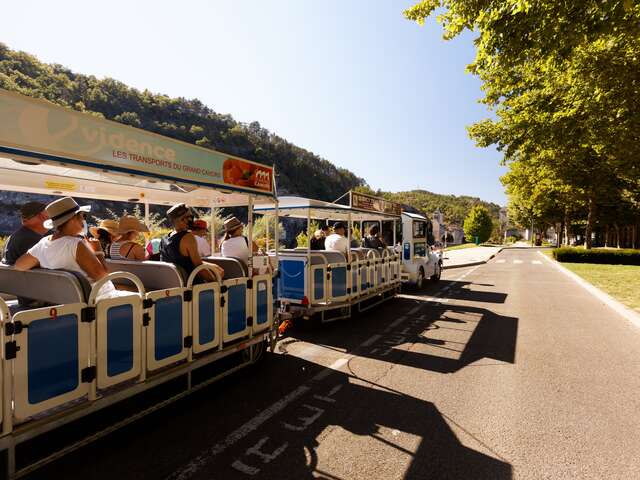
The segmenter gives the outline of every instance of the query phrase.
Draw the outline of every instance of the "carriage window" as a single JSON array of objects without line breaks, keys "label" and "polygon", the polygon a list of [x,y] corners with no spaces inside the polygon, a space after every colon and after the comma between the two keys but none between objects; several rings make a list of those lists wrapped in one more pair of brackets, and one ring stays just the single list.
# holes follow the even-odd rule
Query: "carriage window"
[{"label": "carriage window", "polygon": [[414,243],[414,256],[419,257],[425,257],[426,255],[426,243],[422,242],[416,243]]},{"label": "carriage window", "polygon": [[426,236],[426,224],[427,223],[423,222],[414,221],[413,224],[413,237],[416,238],[425,238]]}]

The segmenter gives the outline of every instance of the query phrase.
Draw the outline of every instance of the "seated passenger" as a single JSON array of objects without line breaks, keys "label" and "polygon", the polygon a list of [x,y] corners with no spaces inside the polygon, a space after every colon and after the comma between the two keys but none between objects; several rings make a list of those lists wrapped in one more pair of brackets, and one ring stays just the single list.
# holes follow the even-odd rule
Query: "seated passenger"
[{"label": "seated passenger", "polygon": [[39,202],[28,202],[20,208],[22,226],[11,235],[7,241],[2,262],[11,265],[15,264],[16,260],[25,253],[41,239],[49,231],[43,224],[48,218],[45,210],[46,204]]},{"label": "seated passenger", "polygon": [[354,237],[354,230],[352,227],[350,230],[351,234],[351,238],[350,247],[353,248],[359,248],[361,247],[361,243]]},{"label": "seated passenger", "polygon": [[160,261],[160,250],[161,238],[152,238],[146,245],[145,249],[147,253],[147,259],[154,261]]},{"label": "seated passenger", "polygon": [[318,229],[310,240],[310,250],[325,250],[325,241],[326,237],[330,234],[330,227],[325,224]]},{"label": "seated passenger", "polygon": [[[236,258],[242,261],[247,265],[250,255],[248,239],[243,235],[244,225],[235,217],[231,217],[224,222],[224,226],[225,234],[221,246],[221,252],[222,256]],[[255,242],[252,242],[252,250],[255,254],[259,249],[258,248]]]},{"label": "seated passenger", "polygon": [[[60,269],[73,271],[86,275],[92,284],[109,274],[104,261],[104,253],[98,240],[94,239],[88,240],[82,235],[85,228],[85,213],[90,210],[90,206],[80,207],[71,197],[63,197],[47,205],[46,212],[50,219],[43,223],[45,227],[53,229],[54,233],[43,238],[16,261],[15,269],[23,271],[39,267],[47,269]],[[116,296],[125,292],[117,292],[112,282],[106,282],[98,293],[97,298]]]},{"label": "seated passenger", "polygon": [[110,249],[110,258],[113,260],[128,260],[143,261],[146,257],[146,253],[144,247],[138,242],[141,233],[149,232],[148,228],[134,216],[125,215],[119,220],[117,233],[120,237],[119,240],[111,244]]},{"label": "seated passenger", "polygon": [[[182,268],[188,277],[194,269],[203,263],[199,253],[195,237],[188,229],[193,226],[194,214],[192,209],[182,202],[168,209],[167,215],[173,226],[173,231],[166,237],[162,238],[160,246],[160,257],[161,261],[171,263]],[[199,279],[209,282],[216,280],[209,270],[203,270],[199,275]],[[221,278],[224,274],[224,270],[217,265],[211,264],[211,267],[219,273]]]},{"label": "seated passenger", "polygon": [[346,232],[346,227],[344,223],[340,222],[336,222],[333,226],[334,233],[328,236],[325,241],[325,249],[342,253],[347,257],[349,250],[349,246],[347,237],[345,236]]},{"label": "seated passenger", "polygon": [[100,220],[100,223],[96,226],[89,228],[89,231],[94,239],[97,239],[100,244],[102,250],[107,258],[110,258],[110,245],[118,239],[120,238],[117,232],[118,228],[118,221],[110,219]]},{"label": "seated passenger", "polygon": [[365,237],[364,242],[364,246],[368,248],[377,249],[382,249],[386,248],[386,244],[382,239],[380,235],[380,230],[378,225],[372,225],[369,230],[369,234]]},{"label": "seated passenger", "polygon": [[208,239],[208,235],[207,222],[203,220],[196,220],[193,222],[192,233],[195,235],[198,248],[201,257],[207,257],[211,256],[212,252],[211,246]]}]

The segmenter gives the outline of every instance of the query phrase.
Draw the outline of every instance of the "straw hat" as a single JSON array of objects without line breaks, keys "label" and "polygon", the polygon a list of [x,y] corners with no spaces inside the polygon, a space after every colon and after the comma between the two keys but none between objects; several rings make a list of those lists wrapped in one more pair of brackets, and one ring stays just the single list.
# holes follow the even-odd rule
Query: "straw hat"
[{"label": "straw hat", "polygon": [[231,232],[239,228],[239,227],[243,227],[243,224],[235,216],[225,220],[224,224],[224,228],[225,232]]},{"label": "straw hat", "polygon": [[106,219],[101,221],[97,226],[90,227],[89,231],[94,238],[98,238],[99,234],[98,233],[99,230],[104,230],[114,236],[118,234],[117,229],[118,231],[118,221],[110,219]]},{"label": "straw hat", "polygon": [[69,220],[79,212],[88,212],[92,209],[90,205],[84,206],[79,206],[73,198],[69,197],[63,197],[47,205],[45,209],[50,219],[44,222],[45,228],[51,229],[56,228]]},{"label": "straw hat", "polygon": [[120,220],[118,224],[117,233],[120,234],[125,234],[132,231],[139,232],[150,232],[146,225],[133,216],[125,215]]}]

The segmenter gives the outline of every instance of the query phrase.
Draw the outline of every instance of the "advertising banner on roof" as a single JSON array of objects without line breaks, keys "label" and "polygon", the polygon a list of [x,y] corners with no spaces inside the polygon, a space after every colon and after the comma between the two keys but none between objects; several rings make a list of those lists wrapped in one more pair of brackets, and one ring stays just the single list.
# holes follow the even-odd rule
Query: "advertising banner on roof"
[{"label": "advertising banner on roof", "polygon": [[351,207],[357,209],[400,216],[402,212],[401,205],[397,203],[380,198],[352,191],[350,195],[351,199]]},{"label": "advertising banner on roof", "polygon": [[0,147],[7,151],[15,150],[21,154],[44,154],[81,165],[104,169],[110,169],[212,187],[237,189],[269,194],[273,194],[273,168],[207,149],[87,114],[60,107],[43,100],[34,99],[0,89]]}]

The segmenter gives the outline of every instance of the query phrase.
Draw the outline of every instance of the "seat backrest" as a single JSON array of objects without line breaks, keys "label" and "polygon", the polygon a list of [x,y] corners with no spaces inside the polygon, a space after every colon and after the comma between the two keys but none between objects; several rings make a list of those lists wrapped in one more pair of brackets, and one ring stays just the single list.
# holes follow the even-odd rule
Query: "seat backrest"
[{"label": "seat backrest", "polygon": [[87,302],[91,289],[91,285],[86,277],[80,273],[62,270],[44,269],[40,268],[27,271],[19,271],[10,266],[0,264],[0,290],[4,293],[57,305]]},{"label": "seat backrest", "polygon": [[357,249],[351,249],[352,259],[361,260],[365,258],[364,252],[361,251],[363,250]]},{"label": "seat backrest", "polygon": [[128,272],[137,276],[141,281],[147,291],[166,290],[164,289],[183,287],[185,283],[184,276],[176,266],[170,263],[165,262],[147,261],[107,260],[107,264],[110,272],[121,271]]},{"label": "seat backrest", "polygon": [[203,258],[204,262],[215,264],[224,269],[224,280],[244,277],[248,276],[248,269],[244,262],[238,259],[231,257],[221,257],[218,256],[214,257],[207,257]]},{"label": "seat backrest", "polygon": [[[325,264],[329,263],[327,257],[318,251],[312,251],[311,256],[311,265],[316,265]],[[304,258],[308,255],[306,251],[292,251],[290,252],[280,253],[280,257],[287,257]]]},{"label": "seat backrest", "polygon": [[320,253],[325,256],[328,262],[329,263],[333,264],[338,263],[344,263],[346,262],[346,258],[344,254],[340,252],[324,250],[318,251],[318,253]]}]

